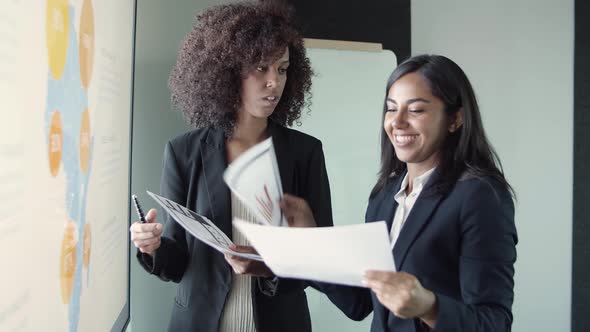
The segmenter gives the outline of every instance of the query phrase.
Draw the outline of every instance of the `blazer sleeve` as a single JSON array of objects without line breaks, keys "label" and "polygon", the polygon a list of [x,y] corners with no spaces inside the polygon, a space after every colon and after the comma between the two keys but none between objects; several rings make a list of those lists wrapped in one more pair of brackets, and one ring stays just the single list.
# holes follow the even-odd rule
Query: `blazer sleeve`
[{"label": "blazer sleeve", "polygon": [[312,287],[325,294],[332,303],[337,307],[349,318],[356,321],[361,321],[367,317],[373,310],[371,294],[369,289],[365,288],[332,284],[321,282],[311,282],[310,284]]},{"label": "blazer sleeve", "polygon": [[493,180],[487,181],[478,178],[473,188],[466,196],[460,214],[462,239],[460,244],[459,273],[462,302],[442,294],[436,294],[438,305],[438,316],[434,331],[462,331],[499,332],[511,330],[512,316],[514,264],[516,260],[517,235],[514,220],[514,205],[510,193]]},{"label": "blazer sleeve", "polygon": [[[179,282],[182,278],[188,262],[188,254],[185,231],[179,224],[175,222],[171,216],[163,211],[160,215],[165,222],[164,232],[161,238],[161,245],[155,252],[154,257],[137,251],[137,257],[140,264],[146,271],[157,276],[164,281],[170,281]],[[166,144],[163,160],[163,166],[160,189],[161,195],[176,202],[183,203],[186,201],[186,184],[178,164],[174,149],[170,142]]]}]

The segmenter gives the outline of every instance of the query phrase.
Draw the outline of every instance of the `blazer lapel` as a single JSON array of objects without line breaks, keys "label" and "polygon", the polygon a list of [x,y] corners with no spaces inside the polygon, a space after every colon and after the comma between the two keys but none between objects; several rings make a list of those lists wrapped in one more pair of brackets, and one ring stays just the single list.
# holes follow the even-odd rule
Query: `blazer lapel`
[{"label": "blazer lapel", "polygon": [[[394,198],[395,195],[399,190],[404,176],[400,176],[389,181],[379,194],[370,201],[367,209],[366,222],[371,222],[385,220],[387,224],[388,233],[390,231],[394,214],[398,205]],[[381,305],[374,293],[372,293],[375,315],[380,317],[383,331],[387,331],[387,322],[388,312],[385,306]]]},{"label": "blazer lapel", "polygon": [[287,193],[293,193],[293,189],[289,180],[294,173],[293,169],[295,164],[289,152],[293,147],[289,145],[288,139],[285,134],[285,132],[282,127],[269,120],[268,125],[269,133],[272,138],[275,153],[277,160],[280,178],[283,191]]},{"label": "blazer lapel", "polygon": [[392,224],[394,214],[398,205],[394,198],[395,195],[399,190],[404,176],[399,176],[398,178],[392,179],[376,197],[370,201],[367,211],[367,218],[366,222],[380,221],[383,220],[386,222],[388,231],[390,231]]},{"label": "blazer lapel", "polygon": [[225,137],[223,131],[214,129],[209,129],[205,143],[202,147],[203,159],[203,169],[206,182],[209,202],[211,210],[211,221],[217,225],[230,239],[232,238],[231,215],[231,201],[229,189],[223,179],[223,174],[227,166],[227,159],[225,151]]},{"label": "blazer lapel", "polygon": [[398,205],[397,201],[394,198],[395,194],[399,191],[403,177],[401,177],[391,185],[390,190],[387,194],[384,204],[382,217],[377,219],[382,220],[384,217],[387,225],[388,234],[391,230],[394,215]]},{"label": "blazer lapel", "polygon": [[400,271],[408,250],[422,230],[431,219],[431,216],[442,199],[442,195],[435,193],[432,184],[436,182],[440,174],[435,170],[411,210],[402,228],[399,236],[393,249],[393,253],[397,271]]}]

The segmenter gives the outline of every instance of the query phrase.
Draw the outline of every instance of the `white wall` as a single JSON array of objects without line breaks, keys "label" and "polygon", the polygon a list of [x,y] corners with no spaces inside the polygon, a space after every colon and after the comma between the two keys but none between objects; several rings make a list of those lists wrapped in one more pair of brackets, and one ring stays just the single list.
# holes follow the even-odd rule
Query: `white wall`
[{"label": "white wall", "polygon": [[456,61],[465,71],[471,80],[479,100],[486,130],[502,161],[509,181],[516,189],[518,196],[516,220],[520,241],[517,247],[518,257],[516,266],[514,316],[513,331],[570,331],[571,294],[573,119],[573,71],[574,5],[572,0],[498,0],[494,1],[454,0],[440,1],[412,0],[412,54],[433,53],[445,55]]},{"label": "white wall", "polygon": [[[380,52],[347,51],[322,49],[308,49],[308,55],[316,75],[313,79],[311,113],[303,112],[301,119],[302,126],[294,128],[310,134],[321,140],[323,148],[330,185],[334,225],[363,224],[370,190],[374,184],[379,167],[380,152],[379,148],[382,111],[386,82],[390,72],[396,67],[397,61],[395,54],[387,50]],[[343,332],[369,331],[372,318],[372,314],[360,323],[349,319],[323,294],[310,287],[306,289],[312,320],[313,331],[324,332],[338,331]]]},{"label": "white wall", "polygon": [[[514,331],[568,331],[570,324],[571,280],[573,81],[573,0],[502,0],[492,1],[454,0],[440,1],[412,0],[412,54],[437,53],[449,56],[461,65],[471,79],[479,98],[486,128],[503,161],[508,178],[518,192],[517,223],[520,239],[517,264]],[[187,129],[178,113],[170,110],[169,93],[166,84],[169,72],[175,61],[179,42],[192,25],[193,13],[222,0],[176,0],[173,5],[160,0],[140,0],[137,9],[132,187],[147,208],[153,206],[144,189],[158,190],[163,146],[169,138]],[[131,323],[128,331],[164,331],[167,325],[176,286],[147,275],[136,263],[133,250],[131,265]],[[312,312],[314,319],[322,313]],[[557,169],[560,175],[552,176]]]}]

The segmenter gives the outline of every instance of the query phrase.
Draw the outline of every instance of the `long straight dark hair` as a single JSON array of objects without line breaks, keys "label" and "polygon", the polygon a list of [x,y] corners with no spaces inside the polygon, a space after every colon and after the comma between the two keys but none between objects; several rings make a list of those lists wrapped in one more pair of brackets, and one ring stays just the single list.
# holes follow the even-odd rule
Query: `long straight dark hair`
[{"label": "long straight dark hair", "polygon": [[[444,102],[446,115],[452,116],[461,109],[463,113],[463,124],[459,129],[448,135],[441,148],[441,159],[437,169],[440,175],[435,186],[438,193],[446,193],[451,189],[465,171],[476,177],[490,176],[498,181],[515,197],[515,192],[505,178],[500,160],[486,137],[474,91],[467,77],[461,68],[451,60],[443,56],[437,55],[419,55],[406,60],[395,69],[390,76],[386,85],[382,124],[387,110],[386,99],[389,91],[393,84],[403,76],[410,73],[418,73],[425,79],[429,86],[432,94]],[[401,175],[406,169],[406,164],[398,159],[387,134],[381,125],[381,166],[377,182],[371,192],[370,198],[375,196],[387,183],[393,175]]]}]

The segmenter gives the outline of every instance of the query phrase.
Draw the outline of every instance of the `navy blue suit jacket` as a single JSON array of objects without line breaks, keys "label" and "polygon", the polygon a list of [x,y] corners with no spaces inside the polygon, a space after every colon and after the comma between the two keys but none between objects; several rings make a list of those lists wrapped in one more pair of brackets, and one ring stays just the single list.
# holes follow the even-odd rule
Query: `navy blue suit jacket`
[{"label": "navy blue suit jacket", "polygon": [[[463,176],[447,195],[437,194],[432,185],[440,175],[435,171],[415,203],[402,229],[393,251],[396,268],[416,276],[423,286],[435,293],[438,305],[438,317],[434,331],[484,331],[495,332],[510,331],[512,322],[513,282],[517,237],[514,221],[514,204],[511,196],[504,186],[494,179]],[[372,332],[389,331],[398,332],[431,331],[429,327],[418,319],[401,319],[386,309],[377,299],[374,293],[362,288],[321,285],[320,289],[349,317],[356,320],[362,320],[373,310]],[[366,216],[366,222],[386,220],[390,229],[397,204],[393,197],[400,189],[403,175],[391,178],[385,187],[369,201]]]}]

